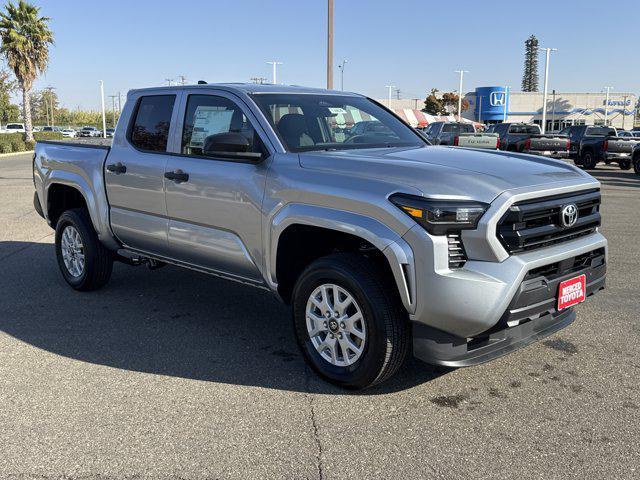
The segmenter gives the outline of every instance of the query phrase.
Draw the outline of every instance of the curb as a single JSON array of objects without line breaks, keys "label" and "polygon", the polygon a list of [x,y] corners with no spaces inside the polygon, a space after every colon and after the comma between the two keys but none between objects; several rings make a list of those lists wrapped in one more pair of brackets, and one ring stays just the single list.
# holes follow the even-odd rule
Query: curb
[{"label": "curb", "polygon": [[0,158],[6,157],[19,155],[28,154],[34,153],[34,150],[28,150],[30,151],[16,152],[0,154]]}]

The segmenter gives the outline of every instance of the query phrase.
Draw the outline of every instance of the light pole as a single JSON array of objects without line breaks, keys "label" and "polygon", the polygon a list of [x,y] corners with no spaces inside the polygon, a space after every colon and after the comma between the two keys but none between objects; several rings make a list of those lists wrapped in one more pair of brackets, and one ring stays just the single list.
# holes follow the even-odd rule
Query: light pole
[{"label": "light pole", "polygon": [[388,108],[390,108],[391,102],[392,93],[392,89],[396,88],[396,86],[394,85],[385,85],[385,89],[386,87],[388,90],[388,105],[387,103]]},{"label": "light pole", "polygon": [[551,122],[552,130],[555,130],[555,118],[556,98],[556,92],[554,88],[552,91],[552,117]]},{"label": "light pole", "polygon": [[102,120],[103,128],[102,130],[103,138],[106,138],[106,118],[105,109],[104,88],[104,84],[102,80],[100,80],[100,92],[101,98]]},{"label": "light pole", "polygon": [[605,104],[604,113],[604,125],[607,126],[608,122],[608,115],[609,97],[610,91],[614,88],[610,86],[607,86],[603,88],[606,92]]},{"label": "light pole", "polygon": [[503,123],[507,121],[507,111],[508,105],[507,107],[508,102],[508,98],[509,86],[505,86],[504,89],[504,100],[503,119]]},{"label": "light pole", "polygon": [[272,82],[274,85],[277,84],[277,67],[278,65],[282,65],[282,62],[280,62],[273,60],[275,61],[265,62],[268,64],[272,65],[272,78],[273,82]]},{"label": "light pole", "polygon": [[166,78],[165,80],[168,84],[168,86],[172,86],[172,83],[174,79],[170,78]]},{"label": "light pole", "polygon": [[462,96],[463,94],[462,87],[463,89],[463,79],[464,73],[468,73],[468,71],[462,69],[460,70],[456,70],[455,73],[459,73],[460,74],[458,102],[458,121],[460,121],[461,117]]},{"label": "light pole", "polygon": [[555,52],[558,50],[554,48],[539,48],[539,50],[544,51],[546,55],[545,66],[545,74],[544,81],[543,100],[542,121],[541,132],[544,134],[546,130],[546,116],[547,104],[548,84],[549,68],[550,58],[550,54],[553,50]]},{"label": "light pole", "polygon": [[346,58],[345,60],[344,58],[342,62],[340,65],[337,65],[341,72],[341,89],[343,92],[344,88],[344,71],[345,65],[347,62]]},{"label": "light pole", "polygon": [[622,120],[622,128],[624,131],[625,127],[626,107],[626,103],[628,96],[629,95],[624,95],[623,97],[623,101]]},{"label": "light pole", "polygon": [[327,18],[328,22],[327,39],[327,89],[333,89],[333,27],[334,5],[334,0],[328,0],[328,5]]}]

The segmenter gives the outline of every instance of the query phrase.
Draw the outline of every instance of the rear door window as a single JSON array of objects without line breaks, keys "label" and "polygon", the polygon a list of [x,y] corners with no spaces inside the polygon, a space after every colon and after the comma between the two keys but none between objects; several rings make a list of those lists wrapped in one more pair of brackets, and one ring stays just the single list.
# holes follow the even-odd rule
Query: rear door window
[{"label": "rear door window", "polygon": [[141,150],[152,152],[166,152],[168,140],[170,124],[175,100],[175,95],[156,95],[141,97],[138,103],[136,111],[135,118],[130,130],[129,139],[132,145]]}]

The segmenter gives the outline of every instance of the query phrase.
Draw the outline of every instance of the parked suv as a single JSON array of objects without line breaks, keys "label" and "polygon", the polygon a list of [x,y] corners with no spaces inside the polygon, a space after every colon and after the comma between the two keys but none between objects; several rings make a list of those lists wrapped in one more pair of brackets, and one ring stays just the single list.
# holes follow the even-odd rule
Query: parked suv
[{"label": "parked suv", "polygon": [[[600,183],[582,170],[562,162],[513,153],[431,146],[422,136],[387,109],[365,97],[351,93],[285,86],[223,84],[156,88],[130,91],[111,147],[55,142],[37,142],[34,160],[35,207],[55,230],[55,250],[62,277],[77,291],[95,290],[108,283],[114,261],[155,266],[169,263],[268,290],[290,306],[297,339],[306,360],[325,379],[348,388],[363,388],[389,379],[410,353],[429,363],[456,367],[473,365],[496,358],[568,326],[575,318],[574,306],[604,287],[608,244],[600,232]],[[346,136],[341,128],[347,118],[366,119],[380,124]]]}]

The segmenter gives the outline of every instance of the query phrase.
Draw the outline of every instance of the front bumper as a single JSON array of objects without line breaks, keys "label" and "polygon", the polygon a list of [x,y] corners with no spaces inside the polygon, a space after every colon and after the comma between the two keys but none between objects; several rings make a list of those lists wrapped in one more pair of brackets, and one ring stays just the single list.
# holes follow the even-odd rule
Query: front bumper
[{"label": "front bumper", "polygon": [[471,337],[459,337],[416,321],[413,322],[413,337],[414,355],[421,360],[434,364],[455,367],[470,366],[488,361],[525,346],[549,335],[569,325],[575,318],[575,313],[572,308],[557,312],[556,305],[558,288],[561,282],[582,274],[586,275],[587,286],[586,295],[589,297],[605,287],[606,269],[606,247],[601,247],[589,252],[536,268],[530,269],[523,280],[518,285],[516,293],[496,324],[486,331]]}]

